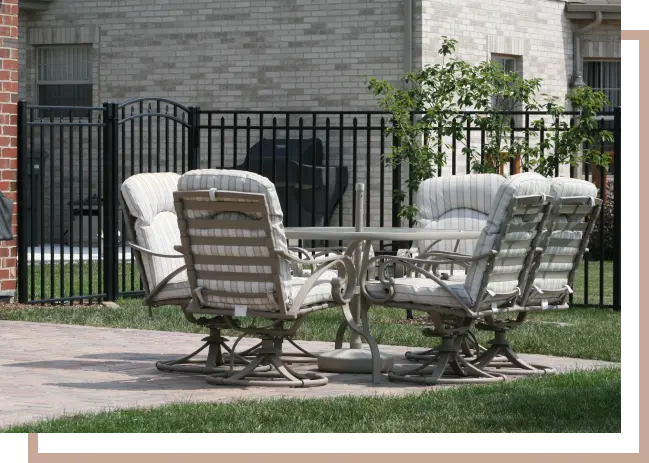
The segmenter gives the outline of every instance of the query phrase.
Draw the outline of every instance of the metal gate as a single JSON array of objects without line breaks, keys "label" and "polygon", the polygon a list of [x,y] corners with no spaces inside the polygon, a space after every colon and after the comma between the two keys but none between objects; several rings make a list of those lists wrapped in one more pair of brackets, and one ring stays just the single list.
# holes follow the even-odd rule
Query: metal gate
[{"label": "metal gate", "polygon": [[[355,182],[366,182],[368,192],[366,225],[370,226],[401,225],[397,212],[401,204],[391,194],[403,184],[407,169],[393,169],[382,160],[394,141],[386,136],[390,115],[382,112],[244,111],[202,110],[162,98],[140,98],[121,103],[106,103],[99,107],[53,107],[28,105],[21,101],[18,106],[18,200],[19,208],[18,241],[18,300],[24,303],[67,303],[78,301],[114,300],[119,296],[142,296],[142,287],[135,262],[126,243],[118,197],[121,182],[132,175],[144,172],[183,172],[200,167],[234,168],[260,172],[276,182],[284,182],[287,205],[290,192],[297,200],[297,213],[286,207],[285,220],[308,226],[322,220],[324,225],[347,225],[354,220],[352,186]],[[615,153],[615,178],[608,212],[600,216],[599,227],[591,243],[597,252],[588,254],[583,266],[583,280],[573,295],[574,305],[594,305],[619,308],[621,275],[620,238],[621,110],[617,108],[607,118],[613,122],[614,146],[601,146],[602,152],[610,150]],[[453,175],[469,168],[463,164],[462,154],[453,150],[448,156],[447,174]],[[475,127],[467,128],[467,137],[484,144],[485,134]],[[525,114],[525,126],[514,128],[522,133],[535,130],[529,125],[530,114]],[[325,218],[302,213],[316,210],[326,210]],[[589,180],[590,166],[583,166],[581,177]],[[329,194],[316,198],[315,188],[336,194]],[[295,154],[289,151],[290,142],[296,144]],[[289,186],[289,163],[293,177]],[[576,169],[570,168],[570,176],[576,175]],[[574,113],[565,113],[566,118],[574,117]]]}]

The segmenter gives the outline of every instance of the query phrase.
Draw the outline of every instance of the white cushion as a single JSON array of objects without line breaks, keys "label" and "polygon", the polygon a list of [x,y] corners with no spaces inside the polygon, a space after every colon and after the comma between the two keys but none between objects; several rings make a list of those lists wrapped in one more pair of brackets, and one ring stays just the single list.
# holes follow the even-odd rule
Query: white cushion
[{"label": "white cushion", "polygon": [[[501,184],[494,199],[493,208],[473,253],[474,256],[483,255],[493,250],[497,242],[512,199],[516,196],[524,196],[550,193],[550,183],[546,178],[538,174],[529,172],[515,175],[508,178]],[[505,300],[508,294],[519,288],[519,278],[524,266],[527,249],[519,247],[521,243],[508,243],[508,240],[520,239],[532,241],[537,231],[529,232],[520,232],[508,233],[500,244],[499,254],[492,269],[486,289],[496,294],[501,294]],[[479,293],[487,265],[487,259],[482,259],[471,264],[467,272],[466,288],[471,300],[475,304],[481,296]],[[517,216],[511,223],[521,223],[523,218]],[[498,296],[492,299],[498,301]]]},{"label": "white cushion", "polygon": [[[210,169],[187,171],[178,182],[178,191],[215,190],[265,194],[273,243],[276,251],[288,251],[287,242],[284,231],[282,210],[274,184],[268,179],[256,173],[232,170]],[[197,286],[212,290],[246,294],[263,292],[266,296],[255,298],[245,298],[204,295],[206,301],[220,308],[230,308],[235,304],[245,304],[258,310],[276,311],[277,307],[275,296],[276,289],[273,282],[235,281],[197,279]],[[254,256],[265,257],[269,256],[269,250],[267,246],[223,245],[193,245],[191,252],[197,255],[210,256]],[[188,229],[190,236],[234,237],[265,237],[265,230],[247,230],[223,228],[224,229]],[[271,274],[270,266],[213,265],[201,264],[195,266],[197,270],[221,272],[235,272],[245,274]],[[222,220],[254,218],[252,213],[247,215],[239,212],[214,213],[210,211],[194,210],[187,211],[188,218],[217,218]],[[286,297],[286,303],[290,305],[292,292],[290,264],[284,259],[279,259],[279,275]]]},{"label": "white cushion", "polygon": [[[403,278],[396,278],[393,285],[394,291],[394,295],[390,302],[402,302],[423,305],[447,307],[458,307],[458,301],[445,289],[432,280],[427,278],[409,277]],[[466,304],[470,306],[471,302],[468,294],[464,285],[464,279],[465,275],[456,273],[451,279],[445,282],[450,290],[462,300]],[[370,281],[366,283],[366,290],[372,297],[381,298],[385,297],[388,293],[388,286],[378,281]]]},{"label": "white cushion", "polygon": [[[191,297],[190,285],[185,271],[178,275],[182,275],[186,278],[175,278],[165,285],[157,295],[152,300],[157,303],[162,303],[166,301],[189,300]],[[185,262],[182,258],[181,261]]]},{"label": "white cushion", "polygon": [[[478,231],[485,227],[488,216],[491,211],[493,200],[499,187],[504,181],[504,177],[494,174],[470,174],[462,175],[431,178],[423,182],[418,188],[416,202],[418,210],[417,227],[434,230],[450,229],[455,230]],[[432,246],[430,250],[455,251],[465,254],[471,254],[478,240],[461,240],[456,251],[456,241],[444,240]],[[420,252],[424,252],[434,241],[421,241],[416,244]]]},{"label": "white cushion", "polygon": [[[180,255],[173,247],[180,244],[180,235],[173,202],[173,192],[177,190],[177,185],[180,175],[173,173],[144,173],[131,176],[123,182],[121,189],[122,195],[131,215],[136,218],[134,226],[137,244],[154,252],[171,255]],[[159,283],[171,273],[185,264],[184,259],[180,258],[167,258],[141,253],[146,280],[150,290],[154,289]],[[154,300],[158,302],[171,299],[190,298],[189,286],[186,272],[182,271],[169,282],[179,286],[159,294]]]},{"label": "white cushion", "polygon": [[[334,300],[332,296],[332,280],[338,276],[337,272],[328,270],[321,275],[312,286],[312,287],[302,305],[312,305],[327,302],[333,302]],[[308,278],[297,277],[293,277],[291,289],[291,298],[293,301]]]},{"label": "white cushion", "polygon": [[[548,236],[543,244],[544,251],[532,285],[542,290],[563,290],[563,293],[543,294],[533,291],[529,297],[528,303],[539,303],[545,299],[550,304],[559,302],[565,295],[569,283],[568,278],[573,266],[583,238],[583,231],[574,229],[572,225],[575,221],[582,221],[583,213],[572,215],[560,215],[555,217],[555,221],[552,225],[553,232]],[[597,197],[597,189],[594,184],[584,180],[560,177],[550,180],[550,194],[556,202],[565,197]]]},{"label": "white cushion", "polygon": [[[326,271],[315,282],[303,302],[302,306],[320,304],[334,301],[332,294],[332,280],[337,277],[337,272],[333,271]],[[263,311],[275,311],[277,307],[276,303],[272,299],[258,298],[254,299],[246,298],[245,300],[236,298],[226,298],[222,297],[218,299],[208,296],[205,298],[213,307],[224,309],[233,309],[233,306],[239,304],[245,304],[250,308]],[[293,301],[297,296],[307,279],[308,278],[294,277],[292,281],[291,291],[288,295],[288,305],[291,305]],[[201,312],[200,307],[189,305],[189,312]],[[207,285],[214,288],[217,286]]]}]

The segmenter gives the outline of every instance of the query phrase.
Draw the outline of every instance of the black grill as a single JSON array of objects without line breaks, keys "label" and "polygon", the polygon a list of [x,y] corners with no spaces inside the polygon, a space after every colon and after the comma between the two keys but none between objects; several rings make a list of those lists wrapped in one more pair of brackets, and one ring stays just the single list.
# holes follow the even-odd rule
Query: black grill
[{"label": "black grill", "polygon": [[335,209],[347,188],[348,180],[348,168],[344,166],[326,166],[323,151],[323,143],[319,138],[298,140],[275,140],[274,145],[272,139],[264,139],[252,146],[247,157],[237,168],[259,173],[272,180],[276,187],[284,215],[285,226],[324,226],[330,223]]}]

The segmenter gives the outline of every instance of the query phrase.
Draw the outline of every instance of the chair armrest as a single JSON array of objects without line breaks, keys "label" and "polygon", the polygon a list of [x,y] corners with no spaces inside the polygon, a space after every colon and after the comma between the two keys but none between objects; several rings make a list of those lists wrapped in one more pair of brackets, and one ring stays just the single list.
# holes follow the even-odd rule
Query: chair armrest
[{"label": "chair armrest", "polygon": [[342,255],[336,255],[314,258],[310,256],[306,259],[303,259],[289,252],[277,252],[281,257],[291,262],[308,265],[317,265],[342,260],[344,256]]},{"label": "chair armrest", "polygon": [[126,244],[133,249],[140,252],[154,256],[158,257],[169,258],[184,258],[183,254],[176,254],[172,255],[159,253],[146,248],[140,246],[129,241]]},{"label": "chair armrest", "polygon": [[[471,309],[458,295],[453,292],[443,280],[432,272],[415,264],[418,262],[428,263],[428,261],[423,261],[419,259],[406,258],[393,256],[377,256],[369,261],[368,266],[374,262],[380,260],[385,261],[380,264],[380,279],[381,283],[389,288],[388,296],[377,298],[368,293],[366,286],[367,281],[364,273],[361,271],[360,287],[361,291],[366,298],[375,304],[379,304],[389,302],[394,296],[394,292],[393,285],[396,279],[392,278],[384,278],[385,273],[384,269],[389,261],[398,261],[402,265],[413,273],[419,274],[426,278],[431,280],[439,286],[453,298],[457,303],[457,307],[461,308],[469,317],[477,317],[477,312]],[[493,252],[485,254],[476,258],[485,258],[495,254],[494,250]]]},{"label": "chair armrest", "polygon": [[429,251],[418,256],[417,258],[427,260],[431,258],[443,259],[447,259],[449,262],[446,263],[457,263],[463,261],[471,261],[474,255],[460,253],[449,251]]},{"label": "chair armrest", "polygon": [[315,265],[316,267],[303,285],[294,299],[291,311],[298,310],[315,283],[326,271],[333,267],[338,267],[338,277],[332,280],[332,296],[335,302],[342,305],[349,303],[353,297],[356,284],[356,275],[354,265],[350,257],[346,255],[336,255],[307,260],[301,259],[288,252],[282,251],[278,252],[279,256],[291,262]]}]

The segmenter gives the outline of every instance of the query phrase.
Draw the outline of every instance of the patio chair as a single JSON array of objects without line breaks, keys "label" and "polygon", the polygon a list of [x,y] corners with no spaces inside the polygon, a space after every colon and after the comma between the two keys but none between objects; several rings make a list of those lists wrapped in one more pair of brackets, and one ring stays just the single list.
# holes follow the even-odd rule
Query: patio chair
[{"label": "patio chair", "polygon": [[[482,230],[492,209],[492,203],[498,189],[505,180],[502,176],[494,174],[472,174],[454,176],[434,177],[423,182],[417,191],[416,202],[418,213],[415,227],[434,230],[455,229],[470,231]],[[427,258],[428,253],[448,252],[459,253],[469,256],[473,253],[477,239],[451,241],[447,240],[425,241],[416,242],[410,250],[400,250],[398,255],[423,259]],[[473,356],[473,349],[480,349],[474,336],[470,332],[462,341],[463,352],[465,356]],[[456,264],[438,266],[434,270],[437,275],[441,269],[450,271],[442,274],[442,278],[453,279],[456,265],[466,271],[466,264]],[[410,360],[421,360],[433,354],[433,349],[416,352],[406,352],[406,357]],[[408,310],[408,316],[412,319],[412,313]],[[397,276],[405,274],[401,271]],[[409,276],[415,276],[412,271]]]},{"label": "patio chair", "polygon": [[[434,353],[413,369],[400,373],[392,371],[389,375],[390,380],[430,384],[492,382],[504,379],[503,375],[482,370],[461,355],[461,340],[471,329],[479,317],[496,312],[502,307],[512,307],[524,289],[527,276],[536,256],[550,210],[549,182],[541,175],[525,173],[506,179],[498,189],[490,214],[472,255],[428,252],[427,259],[381,256],[374,259],[383,261],[379,271],[381,282],[367,282],[361,273],[361,288],[365,295],[376,304],[402,309],[407,308],[429,312],[435,315],[436,321],[432,328],[424,330],[424,335],[441,338],[441,344]],[[462,281],[446,282],[427,267],[428,265],[468,264],[467,277]],[[400,263],[425,278],[385,278],[385,266],[391,261]]]},{"label": "patio chair", "polygon": [[[143,173],[133,175],[124,181],[120,189],[119,199],[125,219],[126,234],[129,240],[127,244],[132,250],[142,283],[145,296],[143,302],[152,317],[152,308],[167,305],[187,306],[191,299],[191,294],[184,263],[183,255],[175,250],[174,246],[180,244],[180,233],[173,203],[173,192],[177,190],[177,185],[180,175],[173,173]],[[198,323],[209,329],[209,334],[200,348],[188,355],[178,359],[158,362],[156,368],[167,372],[206,373],[218,372],[220,367],[228,363],[231,350],[227,344],[228,339],[221,335],[222,329],[226,329],[228,325],[218,323],[218,320],[211,320],[207,326],[205,320],[200,322],[185,312],[185,317],[192,323]],[[299,352],[283,358],[285,362],[293,363],[316,362],[316,357],[289,338],[288,340]],[[261,343],[236,353],[235,360],[237,364],[246,364]],[[297,256],[304,251],[304,258],[309,260],[313,257],[310,251],[292,247],[290,251]],[[193,359],[206,349],[209,351],[205,362]],[[301,276],[303,265],[294,263],[292,267]]]},{"label": "patio chair", "polygon": [[[476,366],[510,374],[534,374],[556,372],[553,368],[541,365],[531,364],[519,358],[512,349],[507,338],[507,333],[524,323],[528,312],[568,309],[568,299],[571,293],[575,275],[585,253],[590,237],[598,218],[603,201],[597,198],[597,189],[595,185],[584,180],[568,178],[555,178],[550,181],[550,194],[553,198],[553,204],[547,230],[542,239],[540,246],[543,250],[537,257],[526,279],[526,285],[517,305],[500,313],[487,316],[476,325],[477,329],[495,332],[488,350],[480,355],[474,362]],[[502,361],[493,361],[496,355],[504,357]]]},{"label": "patio chair", "polygon": [[[304,260],[289,252],[282,222],[282,211],[274,185],[266,178],[251,172],[209,169],[190,171],[181,177],[174,199],[181,236],[181,250],[184,254],[193,300],[184,310],[192,316],[217,317],[242,334],[234,343],[233,350],[244,335],[261,337],[261,347],[255,351],[255,358],[239,372],[231,368],[228,373],[208,376],[207,383],[219,385],[270,385],[294,387],[320,386],[327,383],[327,377],[315,373],[299,374],[282,361],[282,344],[285,339],[292,337],[309,313],[333,307],[341,307],[351,328],[365,337],[372,351],[374,362],[374,380],[378,379],[380,364],[377,345],[371,336],[355,324],[348,304],[354,292],[356,278],[352,259],[347,255],[336,255]],[[296,278],[291,275],[290,266],[292,262],[317,266],[308,278]],[[237,317],[251,318],[251,324],[245,326]],[[259,371],[259,366],[271,366],[274,372]]]},{"label": "patio chair", "polygon": [[[173,173],[142,173],[131,176],[122,183],[120,190],[120,201],[125,219],[125,228],[129,240],[127,244],[132,250],[142,283],[145,295],[143,305],[147,306],[151,316],[153,307],[169,305],[177,305],[184,309],[191,300],[191,293],[183,255],[173,248],[180,243],[180,235],[173,200],[173,194],[176,189],[180,175]],[[210,373],[217,372],[228,359],[223,357],[222,351],[232,352],[226,343],[227,339],[221,336],[221,329],[228,327],[213,320],[209,323],[200,322],[185,312],[188,321],[202,325],[209,329],[209,334],[200,348],[187,356],[174,360],[156,362],[158,370],[169,372]],[[246,363],[245,356],[250,354],[250,349],[234,355],[239,363]],[[207,361],[199,362],[192,359],[208,348]]]},{"label": "patio chair", "polygon": [[132,249],[141,278],[145,294],[144,305],[150,308],[165,305],[186,305],[192,299],[182,254],[173,249],[180,241],[173,204],[173,193],[176,189],[180,175],[173,173],[144,173],[131,176],[124,181],[120,189],[120,200],[125,218],[126,233],[129,240],[128,246]]}]

